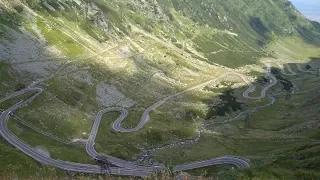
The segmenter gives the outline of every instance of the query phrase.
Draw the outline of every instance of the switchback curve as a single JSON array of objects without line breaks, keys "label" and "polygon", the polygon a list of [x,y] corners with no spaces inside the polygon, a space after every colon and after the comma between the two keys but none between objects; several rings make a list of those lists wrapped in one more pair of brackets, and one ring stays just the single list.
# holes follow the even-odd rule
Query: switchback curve
[{"label": "switchback curve", "polygon": [[[161,166],[153,167],[147,167],[136,165],[126,161],[110,156],[106,156],[106,159],[118,167],[111,167],[107,170],[95,165],[74,163],[60,160],[55,160],[40,153],[32,148],[22,141],[8,129],[7,125],[10,114],[23,106],[27,105],[43,91],[41,88],[27,88],[8,96],[0,101],[0,103],[28,92],[37,93],[27,100],[18,103],[3,112],[0,117],[0,135],[11,144],[27,155],[42,163],[68,171],[88,173],[106,173],[108,172],[112,174],[136,176],[145,176],[157,170],[165,168]],[[249,88],[243,94],[244,97],[252,99],[259,99],[265,97],[265,93],[270,87],[274,86],[277,82],[274,76],[268,70],[267,75],[273,79],[273,82],[262,90],[260,97],[250,97],[248,94],[253,91],[254,88],[250,81],[243,75],[238,73],[226,73],[218,78],[169,96],[159,101],[146,109],[142,116],[141,120],[137,127],[132,129],[125,129],[121,127],[121,124],[127,115],[128,113],[125,109],[119,108],[113,108],[104,110],[99,112],[92,129],[86,148],[88,154],[98,160],[100,155],[94,149],[94,142],[102,116],[105,112],[116,111],[121,112],[121,116],[117,119],[113,125],[113,130],[120,132],[134,132],[141,129],[149,119],[149,113],[163,104],[168,100],[185,93],[207,85],[227,76],[232,75],[239,76],[242,80],[248,84]],[[239,168],[249,168],[250,166],[248,162],[239,158],[231,156],[227,156],[223,157],[215,158],[203,161],[199,161],[187,164],[176,166],[173,170],[178,171],[221,164],[232,164]],[[267,69],[270,69],[269,65]]]}]

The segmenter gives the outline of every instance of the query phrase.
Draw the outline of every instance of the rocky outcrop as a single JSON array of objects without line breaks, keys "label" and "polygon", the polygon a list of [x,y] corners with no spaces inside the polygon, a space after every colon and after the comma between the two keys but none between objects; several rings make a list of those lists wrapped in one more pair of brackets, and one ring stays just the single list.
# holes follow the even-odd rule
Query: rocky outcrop
[{"label": "rocky outcrop", "polygon": [[131,6],[135,9],[135,11],[140,13],[143,15],[152,19],[162,20],[166,21],[170,19],[169,18],[166,14],[164,9],[161,7],[160,3],[156,0],[151,1],[149,0],[135,0],[127,3],[132,5]]},{"label": "rocky outcrop", "polygon": [[39,3],[46,9],[53,12],[58,11],[63,11],[66,9],[71,9],[80,15],[83,15],[83,17],[91,21],[93,21],[93,24],[97,27],[101,29],[105,32],[109,32],[109,21],[105,14],[103,12],[96,4],[94,0],[59,0],[55,1],[47,0],[36,0],[37,3]]},{"label": "rocky outcrop", "polygon": [[85,18],[89,19],[89,20],[93,21],[95,26],[101,28],[105,33],[109,32],[109,23],[105,15],[101,9],[95,4],[94,0],[85,0],[81,2],[81,7],[83,8],[85,16]]}]

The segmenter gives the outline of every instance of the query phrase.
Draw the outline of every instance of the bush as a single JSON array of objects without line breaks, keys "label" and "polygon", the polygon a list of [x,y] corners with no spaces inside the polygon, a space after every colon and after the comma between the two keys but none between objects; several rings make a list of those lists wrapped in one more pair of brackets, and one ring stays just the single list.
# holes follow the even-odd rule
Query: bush
[{"label": "bush", "polygon": [[320,178],[319,174],[313,173],[315,172],[311,172],[300,170],[299,170],[295,172],[294,175],[297,179],[302,180],[313,180],[320,179]]},{"label": "bush", "polygon": [[21,83],[18,83],[15,87],[15,91],[19,91],[27,87],[26,86],[26,85],[20,82]]},{"label": "bush", "polygon": [[16,5],[18,6],[14,6],[14,8],[18,13],[22,13],[24,9],[22,5]]}]

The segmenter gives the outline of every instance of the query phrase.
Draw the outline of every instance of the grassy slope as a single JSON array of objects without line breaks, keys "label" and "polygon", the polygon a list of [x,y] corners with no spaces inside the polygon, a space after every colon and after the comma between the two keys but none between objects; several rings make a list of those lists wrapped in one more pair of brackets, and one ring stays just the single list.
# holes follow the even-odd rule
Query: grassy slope
[{"label": "grassy slope", "polygon": [[[160,161],[164,161],[168,163],[179,163],[183,162],[209,158],[213,156],[217,156],[233,154],[249,158],[253,167],[261,167],[250,171],[241,173],[232,177],[247,178],[256,176],[263,179],[269,178],[267,177],[292,179],[293,178],[300,179],[305,172],[305,179],[316,179],[320,176],[315,172],[318,171],[317,165],[319,161],[316,154],[319,150],[319,146],[316,140],[318,135],[317,131],[317,119],[319,119],[318,109],[314,108],[318,102],[318,95],[316,87],[319,85],[319,78],[315,78],[314,75],[304,75],[306,79],[294,82],[300,89],[290,99],[286,99],[284,94],[277,96],[278,100],[275,105],[261,109],[259,112],[253,113],[248,123],[242,118],[233,122],[225,124],[215,124],[209,127],[206,133],[203,134],[203,138],[196,146],[192,145],[181,147],[165,149],[158,152],[156,157]],[[301,170],[292,173],[284,169],[299,169]],[[226,172],[225,177],[230,177]],[[279,175],[283,172],[283,176]]]},{"label": "grassy slope", "polygon": [[[262,48],[268,43],[268,47],[273,54],[284,58],[305,59],[318,56],[318,47],[306,37],[315,32],[311,24],[298,15],[283,1],[261,1],[254,3],[245,0],[229,1],[207,0],[201,5],[192,1],[163,1],[159,4],[164,10],[166,16],[171,16],[171,22],[144,16],[136,5],[120,12],[119,7],[130,7],[121,2],[111,2],[98,1],[98,6],[106,13],[110,23],[116,30],[115,34],[111,33],[106,36],[123,36],[127,34],[147,51],[143,54],[144,61],[133,58],[117,59],[105,59],[97,63],[95,58],[75,62],[73,65],[80,67],[90,66],[89,74],[99,82],[104,81],[109,83],[114,82],[124,94],[137,101],[137,107],[130,109],[130,114],[125,124],[127,126],[136,124],[143,110],[157,100],[164,96],[222,74],[225,70],[211,66],[210,64],[217,63],[233,68],[255,63],[260,56],[267,56]],[[295,148],[306,145],[302,143],[273,142],[290,135],[270,132],[273,127],[286,127],[299,120],[279,120],[284,116],[277,113],[272,121],[266,121],[267,117],[254,119],[250,124],[251,128],[245,128],[243,120],[210,128],[198,147],[191,146],[181,150],[175,148],[167,149],[158,153],[156,158],[169,164],[181,163],[226,154],[236,154],[250,158],[256,167],[265,162],[267,156],[277,160],[274,164],[267,162],[270,168],[241,172],[228,173],[224,175],[231,178],[256,176],[261,178],[280,176],[278,171],[274,172],[274,167],[285,167],[292,160],[297,163],[293,157]],[[100,130],[97,145],[98,151],[131,160],[138,152],[137,147],[145,147],[167,143],[173,140],[195,137],[200,119],[193,116],[187,116],[177,120],[175,115],[186,110],[194,112],[202,118],[206,116],[206,101],[219,93],[210,93],[197,91],[180,98],[178,103],[169,102],[166,107],[162,107],[151,114],[152,121],[141,131],[130,135],[114,133],[110,129],[110,124],[119,114],[107,114]],[[72,138],[87,138],[82,132],[89,132],[94,115],[100,108],[95,101],[95,89],[85,83],[77,81],[71,77],[59,76],[43,84],[47,92],[30,105],[17,113],[25,120],[37,127],[65,139]],[[29,3],[44,19],[29,20],[23,25],[34,34],[30,24],[36,25],[50,45],[54,45],[65,55],[69,57],[84,55],[85,49],[104,45],[85,41],[75,33],[85,35],[101,42],[110,39],[102,36],[99,29],[87,30],[93,26],[79,16],[75,16],[76,8],[58,12],[51,12],[33,3]],[[80,162],[91,162],[89,158],[78,158],[87,157],[83,149],[70,147],[49,141],[26,129],[19,136],[32,145],[42,145],[50,150],[53,157]],[[28,162],[24,166],[18,166],[11,176],[27,177]],[[294,132],[293,137],[306,138],[317,136],[318,130],[305,130],[302,134]],[[153,39],[148,37],[143,33],[130,32],[129,23],[151,33]],[[168,83],[157,77],[149,78],[159,71],[169,78],[175,79],[175,83]],[[259,112],[268,114],[278,107],[282,107],[288,101],[281,101],[273,107]],[[35,172],[42,170],[31,160],[20,153],[21,157],[27,158]],[[4,71],[15,79],[15,75],[3,64]],[[304,30],[301,37],[294,29],[297,25]],[[59,171],[44,168],[44,172],[52,172],[54,177]],[[2,20],[1,24],[17,27],[9,22]],[[119,56],[115,50],[106,56]],[[212,131],[222,133],[217,137],[209,133]],[[2,144],[6,152],[10,151],[10,146]],[[287,170],[283,170],[288,178],[293,176]],[[4,161],[3,167],[10,167],[10,162]],[[290,99],[294,102],[304,100],[303,96],[298,99]],[[287,150],[289,156],[279,156]],[[303,170],[298,172],[295,176],[303,174]],[[310,81],[311,88],[317,86]],[[277,151],[272,151],[276,147],[282,147]],[[267,134],[272,141],[263,137]],[[310,151],[318,150],[316,145]],[[313,162],[314,157],[306,158]],[[293,110],[284,108],[283,112]],[[310,117],[316,112],[309,112]],[[11,128],[15,129],[16,125],[12,124]],[[59,21],[52,17],[60,17]],[[237,33],[238,37],[229,33]],[[313,169],[306,165],[305,169]],[[71,37],[61,32],[67,32]],[[132,43],[124,41],[129,46]],[[227,21],[222,20],[226,15]],[[189,56],[182,56],[185,52]],[[9,85],[11,92],[13,85]],[[37,112],[31,115],[30,111]],[[246,139],[254,137],[251,141]],[[44,100],[46,105],[41,105]],[[304,152],[309,151],[309,147]],[[209,153],[207,149],[212,149]]]}]

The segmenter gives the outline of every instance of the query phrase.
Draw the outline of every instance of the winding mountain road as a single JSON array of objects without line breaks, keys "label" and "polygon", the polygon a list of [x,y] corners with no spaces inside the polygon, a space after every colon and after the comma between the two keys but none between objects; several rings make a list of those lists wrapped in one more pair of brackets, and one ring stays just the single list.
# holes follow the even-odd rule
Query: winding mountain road
[{"label": "winding mountain road", "polygon": [[142,116],[141,117],[139,124],[134,128],[128,129],[122,128],[121,124],[122,124],[128,113],[125,109],[121,108],[117,108],[118,112],[120,112],[122,115],[114,122],[113,126],[113,130],[120,132],[127,133],[139,131],[149,120],[150,112],[156,109],[162,105],[167,101],[173,98],[183,94],[190,91],[201,88],[217,81],[228,76],[237,76],[239,77],[249,86],[247,90],[243,93],[243,97],[250,99],[261,99],[266,97],[266,93],[268,89],[269,89],[277,84],[277,79],[271,72],[271,67],[269,64],[265,64],[267,65],[267,71],[266,75],[271,78],[271,83],[262,89],[261,94],[259,97],[252,97],[248,95],[253,92],[255,88],[253,84],[243,75],[239,73],[232,72],[226,73],[217,78],[213,80],[208,81],[199,85],[195,86],[185,90],[169,96],[157,102],[145,110]]},{"label": "winding mountain road", "polygon": [[246,168],[250,167],[250,164],[246,161],[242,159],[236,157],[228,156],[223,156],[225,157],[221,157],[207,160],[203,161],[199,161],[183,165],[179,165],[174,168],[174,170],[175,172],[180,171],[184,171],[199,168],[206,167],[210,166],[227,164],[231,164],[235,166],[240,169]]},{"label": "winding mountain road", "polygon": [[[44,164],[68,171],[77,172],[89,173],[96,174],[105,173],[125,175],[136,176],[145,176],[151,173],[145,170],[137,169],[118,168],[112,167],[107,170],[100,167],[101,166],[86,164],[74,163],[70,162],[52,159],[52,158],[42,154],[25,143],[16,136],[8,129],[7,124],[11,113],[30,102],[39,95],[43,90],[39,88],[31,88],[23,90],[19,93],[15,93],[15,95],[23,94],[23,92],[32,92],[37,93],[29,99],[25,101],[19,102],[13,106],[3,112],[0,116],[0,135],[12,145],[20,150],[25,154],[31,157],[41,163]],[[16,96],[10,95],[14,98]]]},{"label": "winding mountain road", "polygon": [[[105,169],[100,166],[88,164],[72,163],[72,162],[57,160],[51,158],[40,153],[21,140],[8,129],[7,124],[11,113],[23,106],[25,106],[40,94],[43,90],[40,88],[28,88],[12,94],[1,100],[0,103],[26,93],[36,93],[27,100],[19,102],[3,112],[0,116],[0,135],[11,144],[27,155],[41,163],[55,167],[63,170],[76,172],[91,173],[95,174],[100,173],[107,173],[120,175],[139,176],[146,176],[156,171],[164,169],[164,166],[157,166],[151,167],[142,166],[120,159],[110,156],[103,155],[96,152],[94,148],[94,144],[102,117],[105,113],[113,111],[120,112],[121,116],[113,123],[113,130],[120,132],[127,133],[139,131],[149,120],[149,113],[165,103],[168,100],[190,91],[203,87],[217,81],[222,78],[233,75],[241,78],[249,87],[243,94],[244,98],[255,99],[260,99],[265,97],[268,89],[277,84],[277,80],[270,72],[271,67],[267,64],[267,74],[271,79],[272,82],[267,86],[262,89],[260,97],[250,97],[249,93],[253,91],[254,87],[250,81],[243,75],[238,73],[232,72],[226,73],[217,78],[169,96],[157,102],[145,110],[137,127],[129,129],[122,128],[121,125],[124,120],[128,115],[128,111],[120,107],[110,108],[100,111],[97,115],[86,145],[86,152],[96,160],[105,160],[118,167],[112,167]],[[240,168],[249,168],[250,166],[247,160],[231,156],[225,156],[207,160],[194,162],[174,167],[174,171],[180,171],[215,165],[230,164]]]},{"label": "winding mountain road", "polygon": [[289,72],[289,73],[286,72],[284,66],[284,65],[281,64],[277,62],[274,64],[278,64],[277,65],[280,69],[281,73],[284,75],[290,76],[294,76],[298,74],[292,70],[289,64],[285,64],[285,67],[286,67]]},{"label": "winding mountain road", "polygon": [[[291,67],[289,63],[284,64],[286,65],[285,66],[287,69],[289,73],[286,72],[284,66],[277,62],[278,63],[274,63],[281,69],[281,73],[284,75],[291,76],[295,76],[299,74],[295,72],[291,69]],[[305,73],[316,73],[319,71],[317,70],[305,70],[302,68],[300,63],[294,63],[296,66],[298,70],[299,71]]]},{"label": "winding mountain road", "polygon": [[307,73],[316,73],[320,70],[303,70],[303,67],[302,69],[301,64],[296,63],[296,65],[299,71]]}]

